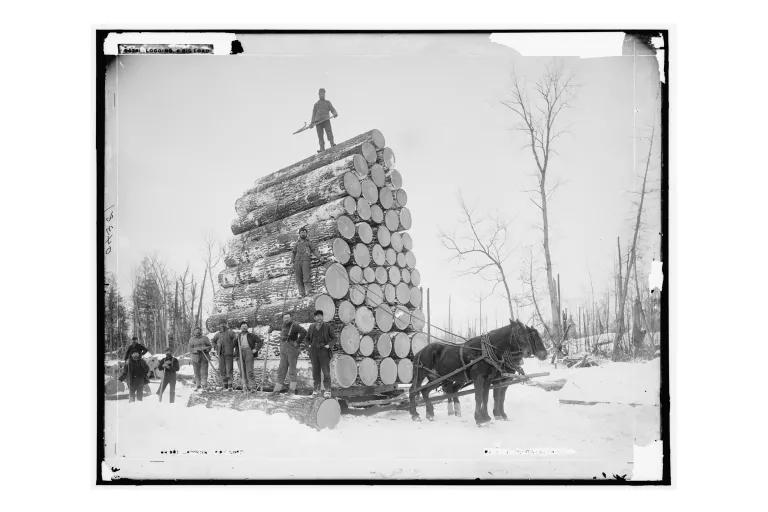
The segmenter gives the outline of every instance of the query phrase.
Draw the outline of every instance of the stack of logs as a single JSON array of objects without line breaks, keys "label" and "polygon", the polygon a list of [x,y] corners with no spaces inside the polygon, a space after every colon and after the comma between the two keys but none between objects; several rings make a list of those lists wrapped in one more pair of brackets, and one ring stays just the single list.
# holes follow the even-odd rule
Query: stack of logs
[{"label": "stack of logs", "polygon": [[[231,226],[235,237],[229,241],[225,255],[226,268],[219,274],[220,289],[215,298],[216,313],[207,320],[207,329],[214,332],[223,320],[233,329],[244,320],[251,326],[260,325],[279,330],[283,313],[290,312],[299,323],[311,322],[315,309],[323,310],[339,338],[331,365],[334,387],[390,385],[412,381],[412,356],[428,343],[422,306],[422,293],[411,236],[407,232],[412,223],[407,194],[402,185],[402,176],[395,166],[394,154],[378,130],[370,130],[323,152],[261,178],[235,202],[237,215]],[[311,286],[306,297],[300,297],[294,274],[292,252],[300,227],[306,227],[319,255],[311,261]],[[275,357],[272,349],[261,351],[260,357]]]}]

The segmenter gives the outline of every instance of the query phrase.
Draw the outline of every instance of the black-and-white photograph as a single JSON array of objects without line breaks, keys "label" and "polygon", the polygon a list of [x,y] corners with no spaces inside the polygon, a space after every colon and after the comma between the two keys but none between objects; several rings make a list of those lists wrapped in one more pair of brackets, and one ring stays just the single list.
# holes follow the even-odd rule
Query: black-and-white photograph
[{"label": "black-and-white photograph", "polygon": [[503,31],[96,31],[96,108],[99,280],[97,397],[99,484],[190,482],[454,482],[670,484],[669,301],[668,228],[669,190],[669,35],[667,30],[579,30]]}]

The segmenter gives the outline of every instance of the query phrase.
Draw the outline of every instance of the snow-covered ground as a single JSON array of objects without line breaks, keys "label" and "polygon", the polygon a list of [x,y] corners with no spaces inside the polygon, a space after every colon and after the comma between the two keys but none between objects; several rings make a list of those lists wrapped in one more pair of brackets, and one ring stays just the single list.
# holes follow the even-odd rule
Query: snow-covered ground
[{"label": "snow-covered ground", "polygon": [[[159,403],[154,395],[130,404],[126,401],[106,401],[106,456],[103,478],[230,478],[234,479],[323,478],[437,478],[535,478],[603,478],[602,473],[625,475],[630,479],[660,479],[661,460],[658,359],[643,363],[603,363],[600,367],[573,369],[551,367],[548,363],[527,359],[526,373],[548,371],[551,375],[540,380],[567,379],[567,384],[557,392],[530,385],[510,386],[504,405],[510,421],[495,421],[484,427],[474,426],[474,395],[461,397],[463,418],[447,417],[445,403],[436,404],[436,421],[413,423],[406,411],[392,411],[371,416],[344,416],[336,429],[317,432],[281,414],[267,415],[262,412],[185,406],[192,388],[178,384],[175,404]],[[599,402],[594,405],[564,404],[561,400]]]}]

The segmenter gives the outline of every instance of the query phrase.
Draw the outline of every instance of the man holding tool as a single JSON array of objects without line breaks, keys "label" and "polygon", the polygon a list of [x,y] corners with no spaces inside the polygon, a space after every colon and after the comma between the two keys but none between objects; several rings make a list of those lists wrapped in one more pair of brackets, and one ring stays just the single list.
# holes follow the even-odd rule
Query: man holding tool
[{"label": "man holding tool", "polygon": [[324,130],[331,147],[335,146],[330,119],[338,117],[338,113],[331,103],[325,99],[325,88],[320,88],[318,93],[320,99],[314,104],[310,123],[310,127],[314,126],[316,128],[319,142],[319,153],[325,150],[325,144],[323,134]]}]

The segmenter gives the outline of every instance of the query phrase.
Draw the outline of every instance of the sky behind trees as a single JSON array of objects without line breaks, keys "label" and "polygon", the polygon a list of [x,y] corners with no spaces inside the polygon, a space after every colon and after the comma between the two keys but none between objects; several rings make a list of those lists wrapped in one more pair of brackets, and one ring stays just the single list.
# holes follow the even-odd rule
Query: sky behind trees
[{"label": "sky behind trees", "polygon": [[[658,65],[655,57],[558,58],[522,56],[512,48],[492,42],[486,34],[309,34],[301,35],[248,35],[239,37],[246,53],[235,56],[120,56],[108,70],[107,82],[116,91],[107,118],[107,204],[115,203],[116,248],[107,260],[123,292],[130,290],[132,273],[145,255],[155,253],[178,272],[188,265],[202,277],[203,240],[209,233],[223,242],[229,237],[234,201],[255,179],[311,155],[318,148],[314,130],[292,135],[308,119],[320,86],[340,113],[332,126],[338,142],[373,128],[380,129],[396,156],[413,216],[414,250],[424,286],[430,288],[433,323],[446,326],[448,296],[452,297],[453,324],[461,328],[478,314],[477,298],[488,293],[491,286],[483,279],[457,276],[458,266],[447,261],[451,254],[440,244],[440,230],[450,231],[460,216],[458,192],[478,215],[500,215],[510,221],[513,253],[506,265],[513,294],[526,292],[518,276],[532,250],[538,268],[543,266],[539,212],[527,199],[536,185],[534,161],[513,115],[499,102],[509,97],[513,72],[532,85],[548,65],[560,65],[578,83],[571,109],[562,114],[562,126],[569,131],[558,141],[557,154],[550,166],[550,183],[562,182],[550,201],[551,244],[554,270],[560,273],[564,306],[571,308],[590,300],[590,277],[596,294],[604,296],[613,282],[617,234],[628,245],[635,211],[633,191],[638,189],[647,149],[647,136],[657,107]],[[660,204],[658,192],[648,197],[638,271],[645,276],[652,258],[659,256]],[[482,307],[491,327],[507,319],[507,307],[501,289]],[[657,140],[650,176],[656,190],[660,173]],[[546,310],[544,271],[537,274],[541,306]],[[523,309],[519,318],[529,322],[533,310]]]}]

